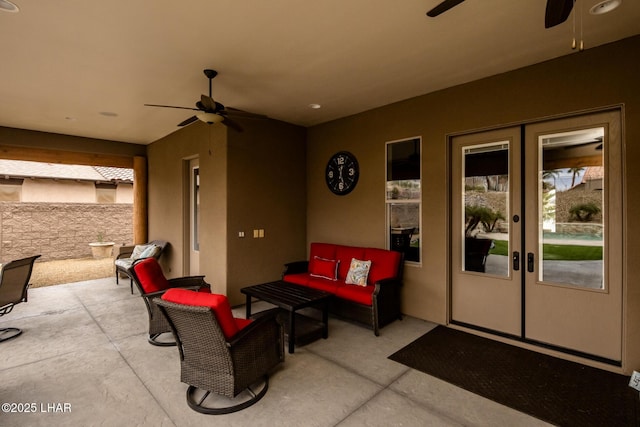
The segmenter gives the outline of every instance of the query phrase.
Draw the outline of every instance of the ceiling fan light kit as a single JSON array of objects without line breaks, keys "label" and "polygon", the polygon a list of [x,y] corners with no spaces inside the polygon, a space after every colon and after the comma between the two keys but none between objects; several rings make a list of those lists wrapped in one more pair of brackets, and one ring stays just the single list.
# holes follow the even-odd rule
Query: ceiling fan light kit
[{"label": "ceiling fan light kit", "polygon": [[224,117],[220,115],[214,113],[202,112],[204,113],[200,113],[196,114],[196,117],[200,120],[208,124],[214,124],[222,122],[224,119]]},{"label": "ceiling fan light kit", "polygon": [[222,104],[215,101],[212,97],[212,79],[216,77],[218,73],[212,69],[206,69],[203,71],[209,82],[209,96],[202,94],[199,101],[195,104],[196,108],[167,105],[151,104],[143,104],[146,106],[166,108],[182,109],[196,111],[199,112],[178,124],[179,127],[188,125],[198,120],[210,124],[222,123],[224,125],[240,132],[242,131],[242,127],[237,123],[228,117],[231,115],[247,118],[251,118],[266,119],[266,116],[246,112],[232,108],[227,108]]}]

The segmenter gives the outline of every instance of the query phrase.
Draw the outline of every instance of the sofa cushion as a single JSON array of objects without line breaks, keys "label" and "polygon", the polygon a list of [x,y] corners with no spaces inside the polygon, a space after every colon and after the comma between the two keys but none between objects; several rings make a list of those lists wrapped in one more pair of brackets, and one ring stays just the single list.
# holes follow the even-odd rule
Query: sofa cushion
[{"label": "sofa cushion", "polygon": [[342,246],[336,246],[336,259],[340,261],[340,264],[338,268],[338,279],[345,280],[350,267],[351,260],[354,258],[359,259],[369,259],[364,257],[365,253],[365,249],[360,247]]},{"label": "sofa cushion", "polygon": [[382,279],[397,277],[400,266],[401,252],[393,251],[375,248],[366,248],[364,259],[371,260],[372,263],[367,283],[371,285]]},{"label": "sofa cushion", "polygon": [[148,258],[137,263],[133,267],[139,283],[145,293],[149,293],[166,290],[170,287],[170,283],[165,277],[159,264],[154,258]]},{"label": "sofa cushion", "polygon": [[310,276],[308,281],[305,286],[315,289],[335,294],[337,289],[342,282],[338,281],[331,281],[321,278],[317,278]]},{"label": "sofa cushion", "polygon": [[333,244],[325,243],[311,243],[310,248],[310,252],[309,259],[311,260],[316,256],[321,258],[328,259],[336,259],[335,253],[337,245]]},{"label": "sofa cushion", "polygon": [[308,273],[297,273],[295,274],[291,274],[285,275],[283,276],[283,280],[287,282],[305,286],[308,284],[310,278],[310,274]]},{"label": "sofa cushion", "polygon": [[352,257],[349,270],[346,277],[345,282],[347,284],[352,284],[360,286],[367,286],[367,278],[372,264],[370,260],[366,261],[356,259]]},{"label": "sofa cushion", "polygon": [[230,305],[226,296],[218,294],[205,293],[177,288],[172,288],[163,294],[162,299],[174,303],[192,306],[209,307],[213,312],[226,340],[233,338],[240,330],[248,325],[252,321],[245,319],[234,319]]},{"label": "sofa cushion", "polygon": [[339,261],[332,259],[328,259],[315,256],[310,260],[309,267],[309,272],[311,276],[315,277],[322,278],[334,281],[337,280],[337,273],[338,269]]},{"label": "sofa cushion", "polygon": [[337,297],[351,301],[365,305],[372,306],[372,295],[375,290],[375,286],[356,286],[344,284],[337,288],[335,294]]},{"label": "sofa cushion", "polygon": [[115,260],[115,265],[125,270],[129,269],[133,263],[134,260],[131,258],[121,258]]}]

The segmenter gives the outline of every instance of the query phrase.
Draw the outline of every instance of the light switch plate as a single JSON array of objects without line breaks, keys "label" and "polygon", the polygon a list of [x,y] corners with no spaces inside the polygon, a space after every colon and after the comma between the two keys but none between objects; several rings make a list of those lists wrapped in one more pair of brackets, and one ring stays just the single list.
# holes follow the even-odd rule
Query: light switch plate
[{"label": "light switch plate", "polygon": [[636,371],[633,371],[629,382],[629,386],[639,391],[640,391],[640,373]]}]

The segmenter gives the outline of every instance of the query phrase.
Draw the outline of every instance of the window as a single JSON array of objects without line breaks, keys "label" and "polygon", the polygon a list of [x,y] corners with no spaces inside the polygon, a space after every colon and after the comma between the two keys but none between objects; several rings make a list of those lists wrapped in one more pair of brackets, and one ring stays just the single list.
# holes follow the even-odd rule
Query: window
[{"label": "window", "polygon": [[386,215],[388,235],[388,249],[400,251],[404,253],[406,261],[415,262],[421,262],[421,242],[420,238],[421,208],[421,138],[412,138],[405,140],[388,142],[386,152]]},{"label": "window", "polygon": [[116,202],[116,184],[109,184],[95,183],[96,193],[96,203],[103,204],[111,204]]},{"label": "window", "polygon": [[17,202],[21,201],[21,190],[23,179],[16,179],[8,178],[0,180],[0,201],[13,202]]}]

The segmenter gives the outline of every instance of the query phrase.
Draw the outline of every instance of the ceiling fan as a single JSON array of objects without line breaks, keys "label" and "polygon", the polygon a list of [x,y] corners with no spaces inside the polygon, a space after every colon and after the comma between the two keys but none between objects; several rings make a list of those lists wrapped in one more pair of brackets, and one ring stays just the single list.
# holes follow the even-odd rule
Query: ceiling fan
[{"label": "ceiling fan", "polygon": [[[573,7],[575,0],[547,0],[545,15],[545,28],[550,28],[566,21]],[[427,16],[432,17],[436,17],[458,5],[466,0],[444,0],[432,9],[427,12]]]},{"label": "ceiling fan", "polygon": [[196,108],[166,105],[152,104],[144,104],[145,106],[182,109],[197,111],[199,112],[178,124],[180,127],[188,125],[198,120],[202,121],[209,124],[221,123],[229,127],[238,131],[242,131],[242,127],[236,122],[229,117],[230,116],[253,118],[266,118],[266,116],[247,112],[229,107],[227,108],[222,104],[216,101],[212,97],[212,79],[218,75],[217,71],[210,69],[205,69],[204,72],[209,81],[209,95],[201,95],[201,100],[195,103]]}]

